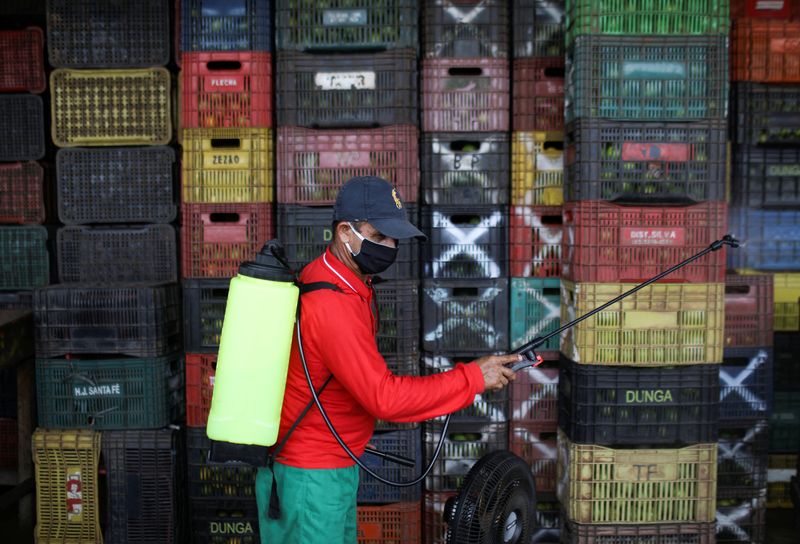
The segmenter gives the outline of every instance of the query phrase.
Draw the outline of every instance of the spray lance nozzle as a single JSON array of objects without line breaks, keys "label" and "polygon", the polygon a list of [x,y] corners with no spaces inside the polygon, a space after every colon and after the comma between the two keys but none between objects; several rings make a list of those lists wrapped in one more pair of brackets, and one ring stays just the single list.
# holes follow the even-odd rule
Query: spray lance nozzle
[{"label": "spray lance nozzle", "polygon": [[549,339],[576,325],[586,319],[636,292],[709,253],[720,249],[726,245],[732,248],[740,248],[740,242],[731,235],[726,233],[720,240],[715,241],[705,249],[638,285],[626,292],[551,332],[543,336],[538,337],[513,351],[524,356],[524,360],[509,367],[515,371],[531,366],[535,367],[542,363],[543,358],[534,351]]}]

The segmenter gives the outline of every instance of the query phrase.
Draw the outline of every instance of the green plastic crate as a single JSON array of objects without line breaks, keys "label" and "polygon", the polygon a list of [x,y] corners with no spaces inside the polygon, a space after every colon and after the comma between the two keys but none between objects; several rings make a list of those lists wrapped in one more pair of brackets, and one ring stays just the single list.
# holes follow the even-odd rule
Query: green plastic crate
[{"label": "green plastic crate", "polygon": [[49,257],[46,244],[48,236],[46,227],[36,226],[1,226],[0,231],[0,290],[16,290],[31,289],[47,285],[49,281]]},{"label": "green plastic crate", "polygon": [[40,426],[50,428],[142,429],[163,427],[178,418],[183,396],[182,362],[177,354],[155,358],[129,358],[92,360],[36,359],[36,374],[38,417]]},{"label": "green plastic crate", "polygon": [[785,392],[775,391],[774,396],[774,405],[769,424],[770,436],[769,453],[791,453],[796,454],[800,449],[800,391]]},{"label": "green plastic crate", "polygon": [[[511,348],[515,349],[537,337],[540,337],[554,330],[560,326],[560,278],[511,278],[511,299],[510,322]],[[559,350],[559,336],[556,335],[545,342],[538,350],[542,352]]]},{"label": "green plastic crate", "polygon": [[729,0],[566,0],[566,44],[571,43],[576,36],[591,34],[624,35],[729,35]]}]

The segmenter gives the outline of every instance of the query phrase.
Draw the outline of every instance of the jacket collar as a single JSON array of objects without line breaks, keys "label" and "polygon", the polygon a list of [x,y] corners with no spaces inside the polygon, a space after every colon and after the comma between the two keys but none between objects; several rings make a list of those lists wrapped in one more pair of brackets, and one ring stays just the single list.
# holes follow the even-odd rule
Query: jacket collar
[{"label": "jacket collar", "polygon": [[[323,255],[323,266],[336,277],[342,283],[347,287],[363,298],[368,300],[371,296],[371,289],[369,285],[365,283],[351,270],[333,254],[329,246]],[[371,282],[369,275],[367,281]]]}]

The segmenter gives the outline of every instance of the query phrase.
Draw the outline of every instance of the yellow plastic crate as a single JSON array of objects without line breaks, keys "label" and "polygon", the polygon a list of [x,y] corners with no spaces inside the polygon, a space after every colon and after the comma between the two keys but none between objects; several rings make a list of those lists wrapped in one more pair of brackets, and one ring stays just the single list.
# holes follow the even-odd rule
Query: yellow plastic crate
[{"label": "yellow plastic crate", "polygon": [[[721,363],[723,355],[724,325],[724,284],[689,284],[657,283],[647,287],[562,333],[560,348],[565,356],[580,364],[592,364],[634,366],[664,366]],[[579,283],[561,280],[561,319],[563,324],[580,316],[633,288],[636,284]]]},{"label": "yellow plastic crate", "polygon": [[117,70],[85,70],[55,69],[50,76],[51,93],[52,137],[55,144],[60,147],[134,145],[164,145],[169,143],[172,137],[171,98],[171,76],[167,68],[156,68]]},{"label": "yellow plastic crate", "polygon": [[272,128],[222,128],[218,129],[183,129],[182,134],[183,156],[183,201],[189,203],[251,203],[272,201],[274,189],[273,164],[273,139]]},{"label": "yellow plastic crate", "polygon": [[56,544],[95,544],[104,542],[99,520],[98,482],[97,478],[100,453],[100,433],[89,430],[51,430],[37,429],[32,436],[36,486],[36,508],[37,524],[35,530],[36,543],[41,544],[49,543]]},{"label": "yellow plastic crate", "polygon": [[771,454],[768,458],[767,489],[767,508],[790,509],[794,507],[791,498],[790,490],[791,486],[791,477],[797,475],[797,466],[798,454]]},{"label": "yellow plastic crate", "polygon": [[[796,332],[800,331],[800,272],[796,273],[772,273],[774,288],[774,331],[785,331]],[[736,273],[742,275],[761,275],[765,272],[750,269],[737,269]]]},{"label": "yellow plastic crate", "polygon": [[512,142],[512,204],[558,206],[564,203],[563,189],[563,148],[564,134],[560,132],[514,132]]},{"label": "yellow plastic crate", "polygon": [[702,444],[676,449],[615,449],[594,445],[573,444],[560,429],[558,433],[557,494],[568,519],[577,523],[598,524],[697,522],[713,522],[715,518],[717,463],[717,443]]}]

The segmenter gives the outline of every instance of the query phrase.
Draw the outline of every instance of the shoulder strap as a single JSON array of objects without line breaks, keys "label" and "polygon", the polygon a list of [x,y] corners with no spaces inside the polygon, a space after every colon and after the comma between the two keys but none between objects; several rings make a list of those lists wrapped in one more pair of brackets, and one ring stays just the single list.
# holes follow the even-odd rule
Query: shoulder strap
[{"label": "shoulder strap", "polygon": [[337,285],[333,283],[329,282],[322,281],[306,283],[302,283],[298,281],[296,282],[299,289],[301,295],[318,290],[327,289],[339,292],[343,292],[341,288]]}]

